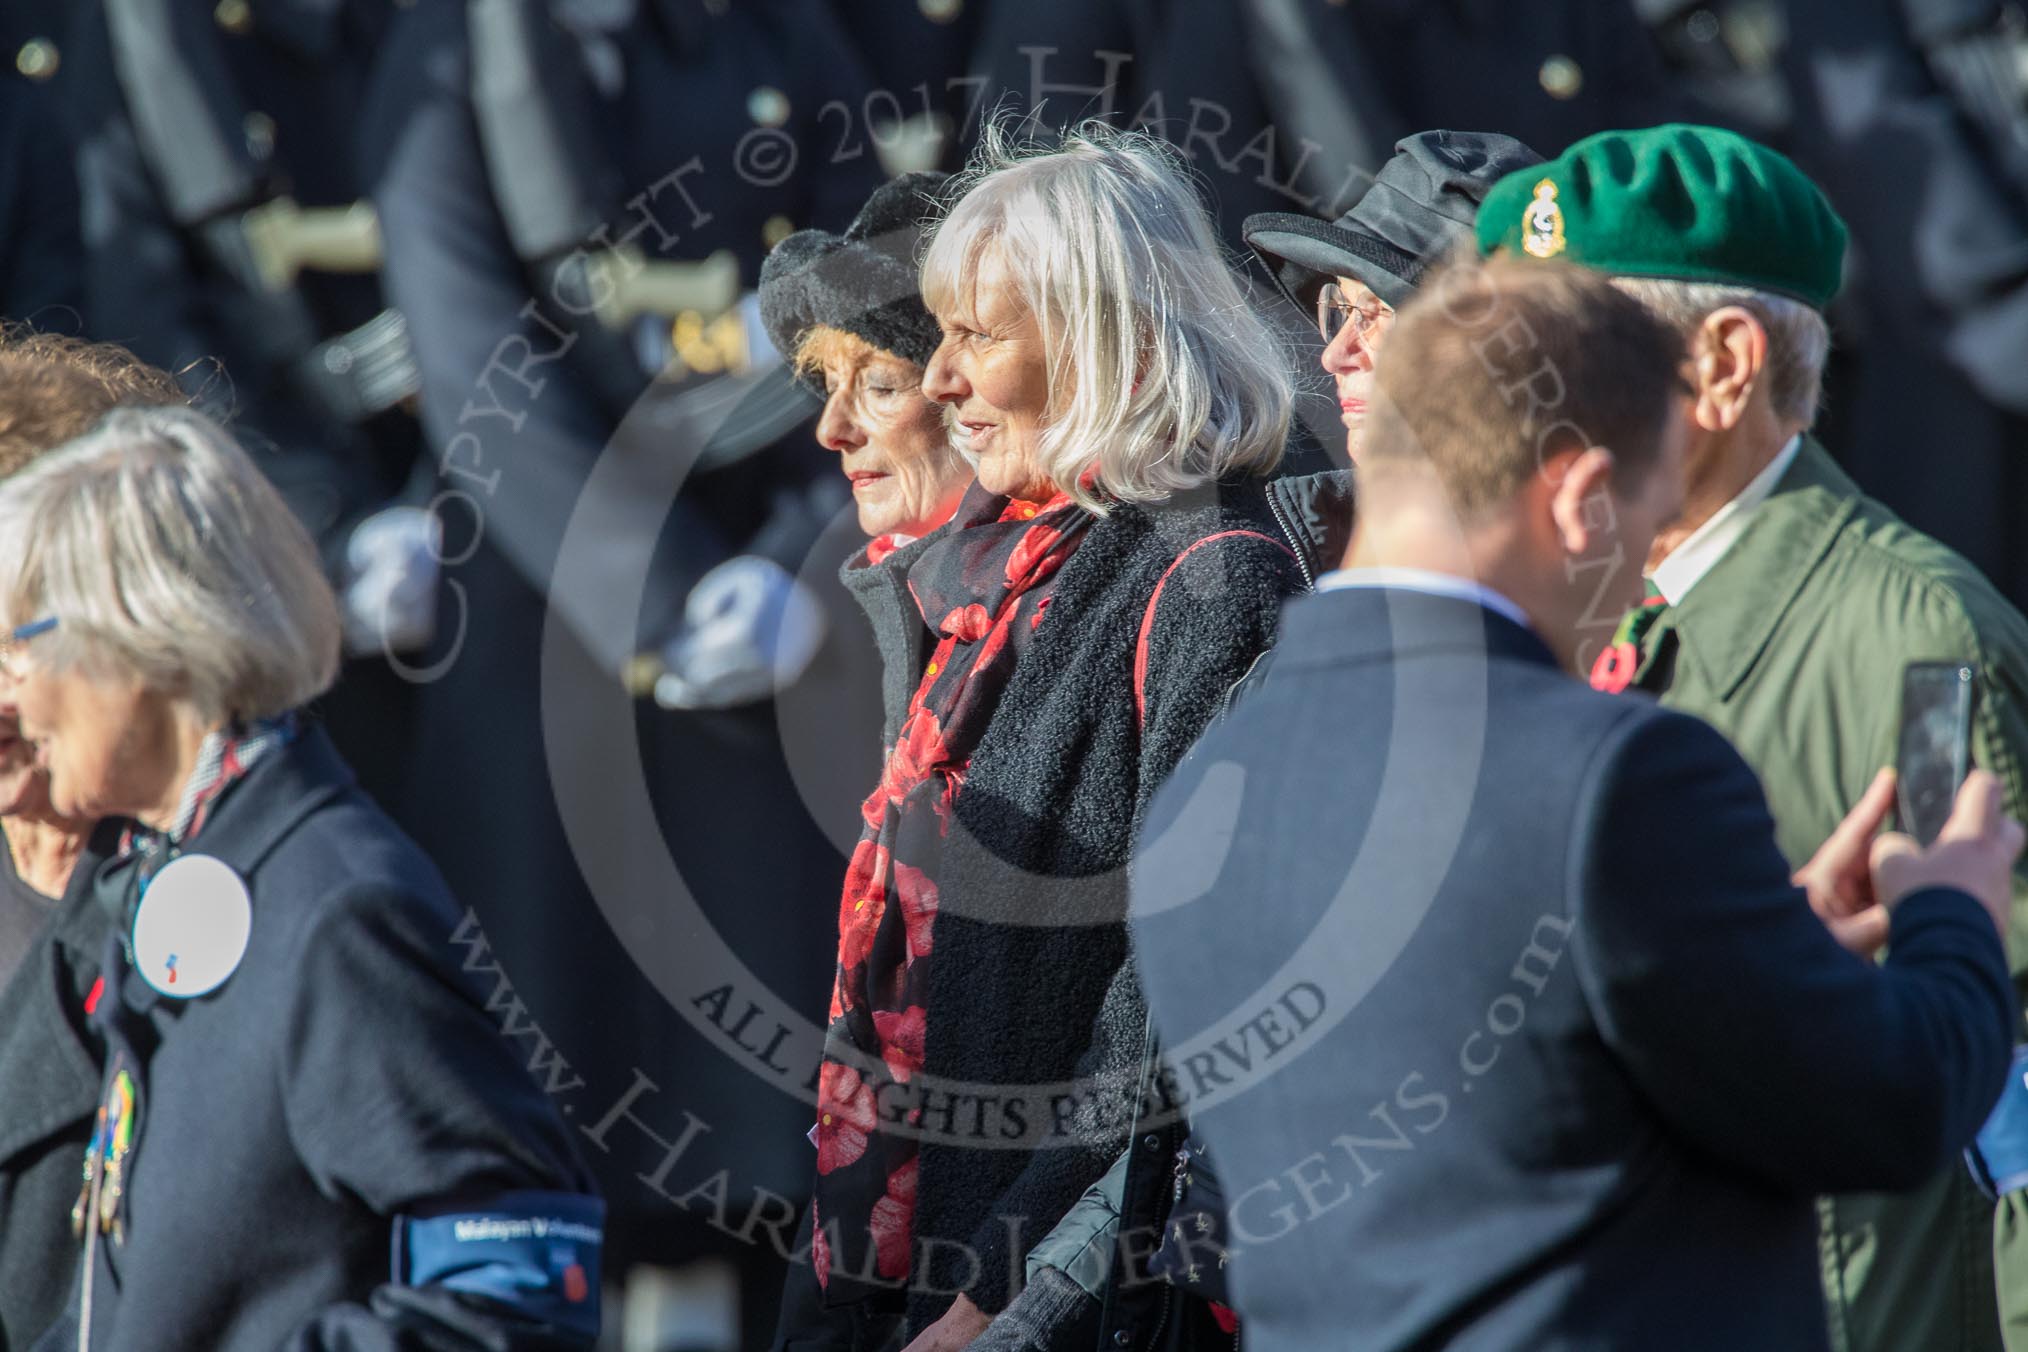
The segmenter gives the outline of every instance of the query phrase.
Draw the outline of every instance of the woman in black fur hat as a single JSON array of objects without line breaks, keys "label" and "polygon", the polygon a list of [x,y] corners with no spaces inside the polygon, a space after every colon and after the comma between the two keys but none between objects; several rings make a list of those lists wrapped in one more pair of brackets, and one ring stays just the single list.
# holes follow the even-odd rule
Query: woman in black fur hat
[{"label": "woman in black fur hat", "polygon": [[761,314],[773,345],[788,358],[803,383],[826,401],[816,431],[819,443],[840,456],[840,468],[850,481],[860,527],[870,539],[842,568],[841,582],[873,619],[881,650],[885,719],[883,747],[892,744],[902,711],[920,676],[920,658],[881,620],[905,589],[907,570],[928,535],[951,517],[973,476],[946,433],[940,408],[922,392],[923,368],[940,344],[941,332],[919,296],[917,257],[949,176],[915,171],[880,186],[842,236],[813,229],[790,235],[768,255],[758,285]]},{"label": "woman in black fur hat", "polygon": [[874,542],[869,555],[876,560],[930,532],[949,518],[973,476],[945,433],[938,408],[921,393],[923,368],[940,343],[940,330],[920,299],[914,259],[947,175],[916,171],[880,186],[842,236],[809,229],[787,237],[766,259],[758,292],[763,320],[776,347],[789,358],[802,381],[826,401],[816,434],[823,447],[841,455],[841,468],[851,482],[860,526]]}]

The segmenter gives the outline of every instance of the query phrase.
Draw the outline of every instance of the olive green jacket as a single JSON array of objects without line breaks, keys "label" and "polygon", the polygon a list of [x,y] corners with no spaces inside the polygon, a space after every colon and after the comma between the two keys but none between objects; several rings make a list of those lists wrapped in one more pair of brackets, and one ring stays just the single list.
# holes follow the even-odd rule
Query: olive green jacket
[{"label": "olive green jacket", "polygon": [[[1777,822],[1779,844],[1793,865],[1805,863],[1896,752],[1902,668],[1915,660],[1970,661],[1981,677],[1973,741],[1974,761],[2000,775],[2011,815],[2028,818],[2028,624],[1969,563],[1866,498],[1817,443],[1809,440],[1728,551],[1648,632],[1636,681],[1670,706],[1702,716],[1728,736],[1758,772]],[[1834,1352],[1955,1352],[1959,1349],[2028,1349],[2028,1196],[2013,1194],[1996,1210],[1974,1189],[1964,1168],[1953,1168],[1912,1194],[1826,1198],[1820,1201],[1822,1271]],[[2028,991],[2028,872],[2017,871],[2009,949],[2018,989]],[[2003,1345],[1998,1301],[2009,1301]]]}]

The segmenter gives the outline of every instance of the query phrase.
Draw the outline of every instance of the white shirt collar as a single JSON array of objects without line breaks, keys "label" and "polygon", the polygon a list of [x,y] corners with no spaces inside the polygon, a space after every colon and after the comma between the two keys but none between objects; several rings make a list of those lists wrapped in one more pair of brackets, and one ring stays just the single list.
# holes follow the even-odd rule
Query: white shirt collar
[{"label": "white shirt collar", "polygon": [[1506,596],[1471,579],[1424,569],[1404,567],[1364,567],[1337,570],[1324,574],[1315,585],[1318,592],[1346,589],[1386,587],[1474,602],[1532,631],[1534,626],[1522,609]]},{"label": "white shirt collar", "polygon": [[1744,530],[1754,511],[1768,498],[1799,452],[1803,440],[1800,434],[1791,440],[1755,478],[1665,557],[1649,578],[1664,598],[1672,605],[1680,602],[1690,589],[1724,556]]}]

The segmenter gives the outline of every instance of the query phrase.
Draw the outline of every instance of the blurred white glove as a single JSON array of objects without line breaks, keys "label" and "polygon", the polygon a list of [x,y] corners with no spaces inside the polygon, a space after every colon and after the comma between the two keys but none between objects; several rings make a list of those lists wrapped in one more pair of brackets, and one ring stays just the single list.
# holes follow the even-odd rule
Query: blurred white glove
[{"label": "blurred white glove", "polygon": [[433,514],[414,506],[392,506],[366,517],[353,531],[347,543],[347,579],[340,595],[345,649],[352,657],[421,650],[434,634],[441,526]]},{"label": "blurred white glove", "polygon": [[686,601],[684,628],[663,650],[664,672],[654,684],[654,698],[662,707],[676,709],[724,709],[766,700],[798,678],[812,661],[825,633],[819,602],[779,564],[758,556],[738,556],[715,567],[695,586]]}]

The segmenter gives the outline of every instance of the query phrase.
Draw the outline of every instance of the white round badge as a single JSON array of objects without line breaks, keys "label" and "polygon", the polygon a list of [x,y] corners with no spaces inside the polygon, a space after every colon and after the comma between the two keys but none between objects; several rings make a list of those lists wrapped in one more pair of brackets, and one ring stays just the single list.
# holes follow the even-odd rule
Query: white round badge
[{"label": "white round badge", "polygon": [[231,867],[213,856],[183,855],[166,864],[147,886],[136,913],[131,937],[133,960],[143,979],[162,995],[182,999],[196,998],[215,990],[231,976],[243,958],[251,931],[251,901],[246,884]]}]

